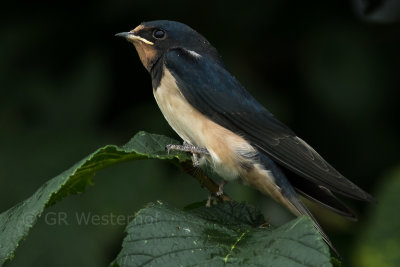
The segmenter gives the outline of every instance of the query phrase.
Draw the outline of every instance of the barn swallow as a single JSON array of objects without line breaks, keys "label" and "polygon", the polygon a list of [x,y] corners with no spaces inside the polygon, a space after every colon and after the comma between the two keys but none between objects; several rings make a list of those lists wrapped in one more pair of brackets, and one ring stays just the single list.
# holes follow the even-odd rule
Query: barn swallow
[{"label": "barn swallow", "polygon": [[282,204],[297,216],[306,215],[313,219],[314,225],[329,246],[336,252],[331,242],[299,197],[301,195],[349,219],[356,220],[356,215],[344,204],[334,196],[333,192],[355,199],[369,202],[373,201],[372,196],[344,177],[318,154],[312,147],[276,118],[249,94],[243,86],[227,71],[216,49],[200,34],[185,24],[172,21],[161,20],[142,23],[131,31],[115,34],[125,38],[135,46],[141,61],[151,76],[154,97],[167,122],[184,141],[182,146],[169,146],[169,148],[192,152],[196,156],[194,161],[198,164],[210,164],[216,173],[226,181],[238,180],[246,184],[252,186]]}]

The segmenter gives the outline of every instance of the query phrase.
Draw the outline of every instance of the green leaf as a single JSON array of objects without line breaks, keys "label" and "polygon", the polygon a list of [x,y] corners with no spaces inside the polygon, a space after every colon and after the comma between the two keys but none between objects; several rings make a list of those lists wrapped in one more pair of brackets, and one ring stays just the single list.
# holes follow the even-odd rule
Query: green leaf
[{"label": "green leaf", "polygon": [[122,249],[112,266],[247,266],[331,266],[329,249],[317,231],[308,217],[301,217],[278,228],[267,226],[263,217],[255,208],[242,203],[230,202],[220,204],[210,208],[202,207],[187,212],[172,208],[158,201],[139,211],[127,227],[127,235],[124,240]]},{"label": "green leaf", "polygon": [[373,210],[370,215],[370,220],[368,225],[360,239],[359,244],[353,256],[353,261],[355,266],[368,267],[373,267],[377,266],[382,267],[393,267],[400,266],[400,216],[399,212],[400,194],[400,166],[388,175],[379,180],[384,181],[377,195],[378,202],[373,208]]},{"label": "green leaf", "polygon": [[342,262],[338,259],[334,257],[331,257],[331,263],[333,267],[340,267],[342,266]]},{"label": "green leaf", "polygon": [[73,194],[82,193],[87,185],[93,184],[92,179],[96,172],[108,166],[124,161],[154,158],[169,160],[177,164],[177,163],[191,159],[185,154],[181,153],[168,155],[165,151],[166,144],[177,144],[178,141],[160,135],[156,135],[143,132],[138,132],[128,143],[121,147],[113,145],[108,145],[99,149],[56,177],[48,181],[41,187],[29,198],[6,211],[0,214],[0,266],[13,257],[15,249],[18,247],[19,243],[28,233],[43,212],[44,208],[55,203],[68,195]]}]

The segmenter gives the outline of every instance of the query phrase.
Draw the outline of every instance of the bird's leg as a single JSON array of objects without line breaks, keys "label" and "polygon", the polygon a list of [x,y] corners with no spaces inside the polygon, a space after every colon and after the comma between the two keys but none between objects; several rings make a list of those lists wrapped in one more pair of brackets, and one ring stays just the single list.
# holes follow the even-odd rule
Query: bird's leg
[{"label": "bird's leg", "polygon": [[209,195],[206,203],[206,207],[211,207],[211,200],[213,200],[213,205],[216,205],[217,203],[217,199],[211,192]]},{"label": "bird's leg", "polygon": [[209,195],[205,206],[207,207],[211,207],[211,198],[213,197],[211,193]]},{"label": "bird's leg", "polygon": [[210,155],[210,154],[207,149],[195,146],[190,144],[186,142],[184,142],[183,145],[170,144],[166,146],[168,153],[172,150],[187,152],[194,153],[192,154],[206,155]]},{"label": "bird's leg", "polygon": [[218,191],[216,192],[216,196],[220,196],[224,194],[223,187],[224,189],[224,187],[227,183],[228,182],[224,180],[223,179],[219,185]]},{"label": "bird's leg", "polygon": [[184,140],[183,145],[180,145],[170,144],[166,146],[168,153],[172,150],[187,152],[189,152],[193,154],[192,158],[193,164],[194,167],[198,167],[200,164],[199,160],[199,156],[205,155],[209,155],[209,153],[207,149],[195,146],[190,144],[185,141]]}]

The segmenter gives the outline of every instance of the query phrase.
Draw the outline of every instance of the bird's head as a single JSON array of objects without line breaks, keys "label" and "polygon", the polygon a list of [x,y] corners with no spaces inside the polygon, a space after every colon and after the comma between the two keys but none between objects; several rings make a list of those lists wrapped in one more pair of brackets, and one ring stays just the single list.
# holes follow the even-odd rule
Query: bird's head
[{"label": "bird's head", "polygon": [[196,54],[220,61],[220,58],[215,48],[200,34],[185,24],[173,21],[161,20],[144,22],[129,32],[124,32],[116,34],[116,36],[120,36],[125,38],[134,45],[145,68],[150,72],[155,63],[166,53],[171,49],[178,48],[182,48],[195,53]]}]

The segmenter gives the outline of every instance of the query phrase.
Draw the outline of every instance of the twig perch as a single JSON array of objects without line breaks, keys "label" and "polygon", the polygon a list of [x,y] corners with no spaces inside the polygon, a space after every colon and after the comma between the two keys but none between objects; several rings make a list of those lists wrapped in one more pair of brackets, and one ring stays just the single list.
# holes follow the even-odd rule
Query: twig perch
[{"label": "twig perch", "polygon": [[217,196],[217,192],[219,191],[219,185],[216,183],[205,174],[201,169],[198,168],[194,169],[191,161],[187,161],[181,164],[181,165],[184,171],[189,174],[193,177],[203,186],[212,193],[212,195],[217,197],[219,200],[223,202],[232,201],[232,200],[228,195],[224,193],[221,195]]}]

